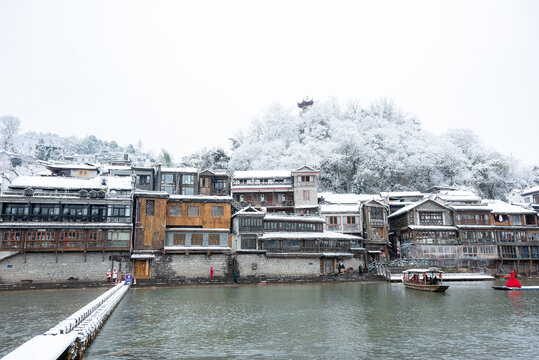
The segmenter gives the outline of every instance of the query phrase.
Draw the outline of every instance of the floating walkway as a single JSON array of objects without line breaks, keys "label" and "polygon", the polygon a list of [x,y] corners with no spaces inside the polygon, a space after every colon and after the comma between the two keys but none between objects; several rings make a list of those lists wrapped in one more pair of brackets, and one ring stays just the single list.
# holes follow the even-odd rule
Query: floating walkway
[{"label": "floating walkway", "polygon": [[29,359],[41,360],[72,359],[82,358],[82,354],[96,335],[108,317],[127,292],[130,286],[122,282],[106,292],[43,334],[33,338],[5,356],[2,360]]}]

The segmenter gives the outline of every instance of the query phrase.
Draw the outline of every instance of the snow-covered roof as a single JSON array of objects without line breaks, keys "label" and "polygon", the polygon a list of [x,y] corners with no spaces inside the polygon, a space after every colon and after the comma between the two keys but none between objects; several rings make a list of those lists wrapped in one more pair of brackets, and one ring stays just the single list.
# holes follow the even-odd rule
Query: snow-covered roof
[{"label": "snow-covered roof", "polygon": [[325,223],[325,220],[320,217],[314,216],[296,216],[278,215],[274,215],[266,213],[264,220],[279,221],[284,221],[305,222],[312,222]]},{"label": "snow-covered roof", "polygon": [[249,205],[250,206],[245,207],[238,211],[233,215],[231,216],[233,217],[237,215],[245,215],[264,216],[265,214],[265,212],[258,210]]},{"label": "snow-covered roof", "polygon": [[449,207],[456,211],[486,211],[490,212],[491,208],[485,204],[464,205],[456,205],[451,204]]},{"label": "snow-covered roof", "polygon": [[280,178],[291,177],[292,175],[290,170],[251,170],[247,171],[238,171],[234,172],[233,179],[247,179],[276,178]]},{"label": "snow-covered roof", "polygon": [[162,174],[164,172],[186,173],[197,173],[199,169],[195,168],[191,168],[185,167],[180,168],[172,167],[162,167],[161,170]]},{"label": "snow-covered roof", "polygon": [[326,204],[324,205],[320,205],[320,212],[321,214],[342,213],[360,213],[359,206],[360,205],[340,204]]},{"label": "snow-covered roof", "polygon": [[201,171],[201,175],[208,172],[214,175],[219,176],[228,176],[227,170],[225,169],[215,169],[217,170],[203,169],[205,170]]},{"label": "snow-covered roof", "polygon": [[491,209],[491,213],[508,214],[537,214],[534,210],[524,208],[520,206],[513,205],[499,200],[488,200],[487,204]]},{"label": "snow-covered roof", "polygon": [[403,191],[399,192],[382,192],[379,194],[383,197],[423,197],[424,195],[423,193],[416,191]]},{"label": "snow-covered roof", "polygon": [[103,171],[118,170],[131,171],[131,166],[114,165],[107,164],[103,165]]},{"label": "snow-covered roof", "polygon": [[[89,189],[98,190],[108,187],[109,189],[120,190],[132,190],[131,178],[127,177],[116,177],[112,176],[104,177],[99,176],[90,179],[66,177],[61,177],[51,176],[47,177],[41,176],[20,176],[12,181],[10,188],[27,188],[58,189],[66,190]],[[103,185],[102,180],[106,181],[106,185]]]},{"label": "snow-covered roof", "polygon": [[327,204],[356,204],[360,202],[369,201],[375,199],[380,199],[380,195],[376,194],[339,194],[328,192],[318,193],[318,198],[323,197]]},{"label": "snow-covered roof", "polygon": [[192,201],[197,202],[195,201],[204,202],[229,202],[233,200],[231,196],[219,196],[199,195],[170,195],[169,198],[171,200],[175,200]]},{"label": "snow-covered roof", "polygon": [[430,201],[440,206],[440,207],[448,209],[448,207],[444,205],[427,198],[421,201],[415,202],[406,206],[391,214],[388,218],[392,218],[407,212],[416,207]]},{"label": "snow-covered roof", "polygon": [[539,192],[539,186],[535,186],[530,188],[522,190],[523,191],[519,194],[522,196],[524,196],[529,195],[534,193]]},{"label": "snow-covered roof", "polygon": [[361,237],[345,234],[333,232],[325,231],[327,232],[285,232],[265,233],[258,238],[262,240],[283,239],[317,239],[340,240],[353,240],[355,241],[363,239]]},{"label": "snow-covered roof", "polygon": [[82,164],[78,164],[74,163],[72,164],[51,164],[45,164],[45,166],[49,168],[60,169],[73,169],[80,170],[78,169],[89,170],[98,170],[98,168],[96,165]]},{"label": "snow-covered roof", "polygon": [[132,229],[132,224],[128,223],[120,223],[98,222],[43,222],[33,221],[29,222],[25,221],[26,222],[0,222],[0,228],[63,228],[67,229],[74,228],[94,228],[101,229],[108,228],[123,229],[128,230]]},{"label": "snow-covered roof", "polygon": [[449,191],[445,190],[439,192],[436,196],[440,199],[447,202],[480,202],[481,198],[470,191]]},{"label": "snow-covered roof", "polygon": [[290,183],[286,184],[250,184],[232,185],[231,189],[234,190],[242,190],[249,191],[262,190],[266,190],[270,191],[273,189],[285,190],[289,189],[293,189],[293,185]]}]

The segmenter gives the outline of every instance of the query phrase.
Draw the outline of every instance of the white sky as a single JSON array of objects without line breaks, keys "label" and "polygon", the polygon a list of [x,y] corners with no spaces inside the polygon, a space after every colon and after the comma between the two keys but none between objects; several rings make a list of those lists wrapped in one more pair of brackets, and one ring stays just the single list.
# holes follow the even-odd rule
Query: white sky
[{"label": "white sky", "polygon": [[168,149],[176,160],[201,147],[228,146],[227,140],[275,101],[290,106],[307,95],[319,101],[334,96],[342,100],[359,99],[365,104],[382,97],[391,97],[405,110],[416,115],[428,131],[440,133],[449,128],[470,128],[480,136],[486,145],[521,159],[525,163],[539,163],[535,156],[539,131],[539,1],[157,1],[0,1],[0,116],[10,114],[20,118],[23,130],[48,131],[66,135],[86,136],[90,134],[125,145],[142,140],[145,150]]}]

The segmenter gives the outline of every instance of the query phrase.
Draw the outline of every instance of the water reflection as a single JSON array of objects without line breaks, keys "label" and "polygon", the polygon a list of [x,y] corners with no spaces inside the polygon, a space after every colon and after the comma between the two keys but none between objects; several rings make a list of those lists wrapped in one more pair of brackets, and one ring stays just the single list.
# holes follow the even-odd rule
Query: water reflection
[{"label": "water reflection", "polygon": [[[87,354],[88,359],[163,358],[221,358],[225,359],[278,358],[310,359],[315,358],[433,358],[460,358],[489,359],[493,357],[515,357],[511,350],[502,345],[508,342],[536,344],[539,338],[535,331],[538,319],[535,308],[538,304],[537,296],[521,296],[518,301],[521,319],[526,317],[526,321],[515,321],[513,314],[507,312],[507,307],[515,305],[507,293],[491,290],[490,283],[452,283],[446,294],[434,294],[406,289],[400,284],[329,284],[223,288],[139,289],[130,292],[98,336]],[[536,349],[525,348],[516,357],[530,358],[536,355]],[[128,343],[122,334],[128,334]]]},{"label": "water reflection", "polygon": [[[169,359],[202,358],[237,359],[390,358],[465,358],[479,359],[504,358],[535,358],[537,353],[539,316],[536,311],[539,301],[539,291],[510,292],[492,290],[490,281],[489,282],[451,283],[447,293],[437,294],[406,289],[400,284],[331,284],[287,285],[260,287],[235,287],[131,289],[104,326],[86,354],[86,359]],[[63,290],[51,292],[26,292],[0,293],[0,318],[3,330],[0,334],[4,354],[21,343],[46,330],[104,291]]]}]

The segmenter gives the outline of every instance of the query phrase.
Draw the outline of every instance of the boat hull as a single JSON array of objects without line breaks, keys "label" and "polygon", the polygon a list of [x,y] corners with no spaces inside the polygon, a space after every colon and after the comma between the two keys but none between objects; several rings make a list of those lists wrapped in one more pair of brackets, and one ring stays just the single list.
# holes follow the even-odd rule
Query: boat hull
[{"label": "boat hull", "polygon": [[437,285],[421,284],[407,283],[405,282],[403,283],[406,288],[417,290],[432,292],[444,292],[448,289],[449,285]]},{"label": "boat hull", "polygon": [[539,286],[522,286],[521,288],[504,286],[492,286],[493,289],[498,290],[514,291],[523,290],[539,290]]}]

